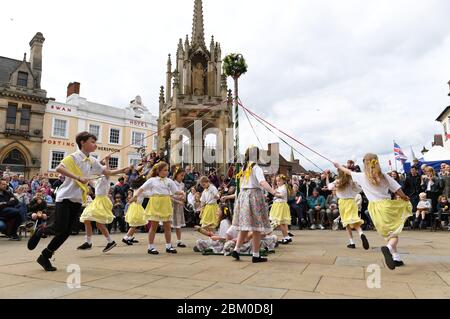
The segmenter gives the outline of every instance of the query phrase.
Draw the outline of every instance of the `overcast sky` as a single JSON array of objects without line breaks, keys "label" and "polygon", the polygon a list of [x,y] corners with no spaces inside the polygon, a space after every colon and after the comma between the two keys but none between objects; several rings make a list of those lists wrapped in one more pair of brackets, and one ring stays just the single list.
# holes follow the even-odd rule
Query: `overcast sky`
[{"label": "overcast sky", "polygon": [[[368,151],[382,155],[381,163],[386,168],[388,159],[393,157],[393,139],[397,141],[408,156],[412,145],[417,156],[424,145],[429,149],[434,134],[444,131],[435,119],[450,102],[448,82],[450,78],[450,43],[449,22],[450,2],[446,0],[396,1],[330,0],[226,0],[203,0],[206,43],[209,48],[211,34],[221,43],[223,53],[240,52],[246,57],[250,71],[240,79],[240,96],[246,106],[328,157],[343,162],[350,158],[360,159]],[[175,54],[179,38],[191,33],[194,0],[170,0],[160,1],[138,0],[81,0],[75,1],[24,0],[3,2],[0,12],[0,30],[3,30],[0,55],[20,59],[25,51],[29,55],[29,41],[36,32],[42,32],[45,36],[42,85],[49,95],[64,103],[67,84],[74,81],[81,82],[81,95],[89,100],[104,104],[126,107],[137,94],[141,95],[145,105],[157,116],[159,87],[165,83],[167,53]],[[243,114],[241,120],[241,148],[258,143]],[[327,168],[330,164],[296,144],[297,149],[321,168]],[[254,124],[263,145],[278,140],[260,125]],[[301,164],[310,169],[316,168],[300,156]],[[282,146],[282,153],[289,159],[289,150]]]}]

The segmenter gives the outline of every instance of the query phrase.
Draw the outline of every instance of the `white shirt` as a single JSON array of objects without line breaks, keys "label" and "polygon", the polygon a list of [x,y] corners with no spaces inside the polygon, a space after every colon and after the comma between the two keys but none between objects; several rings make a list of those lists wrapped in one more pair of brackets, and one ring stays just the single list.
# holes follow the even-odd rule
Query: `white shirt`
[{"label": "white shirt", "polygon": [[229,227],[226,233],[231,239],[236,239],[238,237],[239,231],[238,232],[237,227],[232,225],[232,226]]},{"label": "white shirt", "polygon": [[154,195],[171,195],[176,193],[179,191],[177,186],[174,182],[174,181],[168,178],[153,177],[153,178],[148,179],[141,187],[144,191],[145,192],[151,196]]},{"label": "white shirt", "polygon": [[100,178],[97,182],[95,186],[95,195],[98,196],[107,196],[109,193],[110,186],[110,182],[109,177],[105,177],[107,176]]},{"label": "white shirt", "polygon": [[276,191],[282,195],[283,196],[282,198],[274,197],[273,203],[287,203],[288,195],[287,189],[286,185],[282,185],[282,186],[277,188]]},{"label": "white shirt", "polygon": [[252,170],[251,174],[247,182],[245,176],[241,178],[241,188],[244,189],[249,189],[254,188],[261,189],[260,183],[266,180],[264,176],[263,170],[257,165],[255,165],[252,169]]},{"label": "white shirt", "polygon": [[219,229],[218,236],[222,238],[226,238],[226,235],[229,228],[231,227],[231,222],[227,219],[225,219],[221,221]]},{"label": "white shirt", "polygon": [[[80,168],[83,177],[89,178],[93,175],[101,175],[105,169],[98,160],[92,157],[88,157],[80,150],[70,155],[74,158],[76,165]],[[66,177],[63,183],[59,188],[56,197],[56,202],[62,202],[65,198],[75,203],[82,203],[82,192],[78,185],[77,185],[76,181],[66,176]],[[63,163],[60,164],[65,167]]]},{"label": "white shirt", "polygon": [[217,204],[217,199],[216,197],[218,194],[219,193],[216,187],[211,183],[210,183],[209,187],[203,191],[202,195],[200,201],[201,199],[202,204]]},{"label": "white shirt", "polygon": [[398,191],[401,187],[394,179],[387,174],[383,173],[385,180],[381,180],[380,185],[376,186],[371,184],[367,179],[365,173],[360,173],[352,172],[351,176],[354,182],[358,183],[362,188],[366,196],[369,201],[377,201],[382,200],[391,199],[391,194],[388,192],[390,191],[394,193]]},{"label": "white shirt", "polygon": [[347,185],[344,189],[340,190],[336,187],[337,180],[335,182],[328,184],[328,190],[332,190],[336,189],[336,196],[340,199],[354,199],[362,190],[360,186],[352,182]]},{"label": "white shirt", "polygon": [[431,205],[429,201],[427,200],[423,200],[419,201],[419,202],[417,206],[418,209],[431,209]]},{"label": "white shirt", "polygon": [[194,207],[195,207],[195,195],[191,192],[190,192],[187,197],[187,199],[188,203]]}]

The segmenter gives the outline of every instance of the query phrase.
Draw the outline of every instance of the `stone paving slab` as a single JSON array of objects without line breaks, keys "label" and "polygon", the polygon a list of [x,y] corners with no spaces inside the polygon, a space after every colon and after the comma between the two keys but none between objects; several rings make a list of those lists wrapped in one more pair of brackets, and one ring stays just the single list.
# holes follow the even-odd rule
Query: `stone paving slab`
[{"label": "stone paving slab", "polygon": [[[291,231],[296,235],[292,244],[278,247],[275,254],[270,254],[268,263],[253,264],[250,257],[242,257],[239,262],[228,256],[205,256],[191,251],[195,241],[203,236],[187,228],[183,233],[183,240],[189,248],[179,249],[176,255],[166,254],[164,248],[164,236],[158,233],[155,244],[160,251],[160,256],[147,255],[147,234],[137,233],[136,237],[140,242],[132,246],[127,246],[121,242],[122,234],[111,234],[118,246],[106,254],[101,253],[105,243],[103,236],[94,236],[93,250],[79,252],[76,248],[84,242],[84,236],[72,236],[54,257],[53,263],[59,270],[54,273],[45,273],[35,260],[50,239],[44,239],[35,251],[27,251],[26,240],[12,242],[0,237],[0,298],[108,298],[113,299],[136,298],[177,298],[273,299],[383,298],[450,298],[450,232],[406,231],[402,233],[399,250],[406,265],[393,271],[386,269],[380,249],[386,243],[374,232],[366,232],[372,247],[367,251],[363,250],[356,235],[355,240],[358,248],[354,250],[346,248],[347,240],[345,231]],[[74,264],[81,268],[81,289],[70,289],[66,283],[68,276],[67,267]],[[368,289],[372,273],[366,271],[371,264],[379,267],[381,288]]]}]

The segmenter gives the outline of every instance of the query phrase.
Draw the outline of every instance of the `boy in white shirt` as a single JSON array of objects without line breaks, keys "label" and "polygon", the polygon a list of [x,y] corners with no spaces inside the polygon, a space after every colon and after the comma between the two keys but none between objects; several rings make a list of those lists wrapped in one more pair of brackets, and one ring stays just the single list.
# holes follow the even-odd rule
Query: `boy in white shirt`
[{"label": "boy in white shirt", "polygon": [[[89,190],[87,185],[92,175],[102,175],[110,176],[112,172],[100,164],[98,160],[88,155],[97,149],[96,140],[96,136],[87,132],[81,132],[76,136],[76,140],[79,150],[63,159],[56,169],[58,173],[66,177],[64,183],[59,187],[56,198],[55,215],[55,222],[46,228],[41,227],[33,234],[28,243],[28,249],[32,250],[36,248],[43,234],[55,234],[55,236],[46,248],[42,252],[37,261],[46,271],[56,271],[57,269],[51,265],[50,259],[54,253],[67,239],[70,235],[74,223],[78,222],[79,216],[83,203],[86,203]],[[125,168],[115,173],[127,172],[129,168]]]}]

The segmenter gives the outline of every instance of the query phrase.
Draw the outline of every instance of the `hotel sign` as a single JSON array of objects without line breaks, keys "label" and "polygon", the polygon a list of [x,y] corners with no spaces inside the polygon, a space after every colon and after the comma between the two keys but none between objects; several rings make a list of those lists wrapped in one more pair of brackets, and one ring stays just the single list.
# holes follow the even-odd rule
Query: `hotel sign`
[{"label": "hotel sign", "polygon": [[130,120],[129,122],[131,125],[145,128],[148,128],[148,124],[145,122],[134,120]]}]

